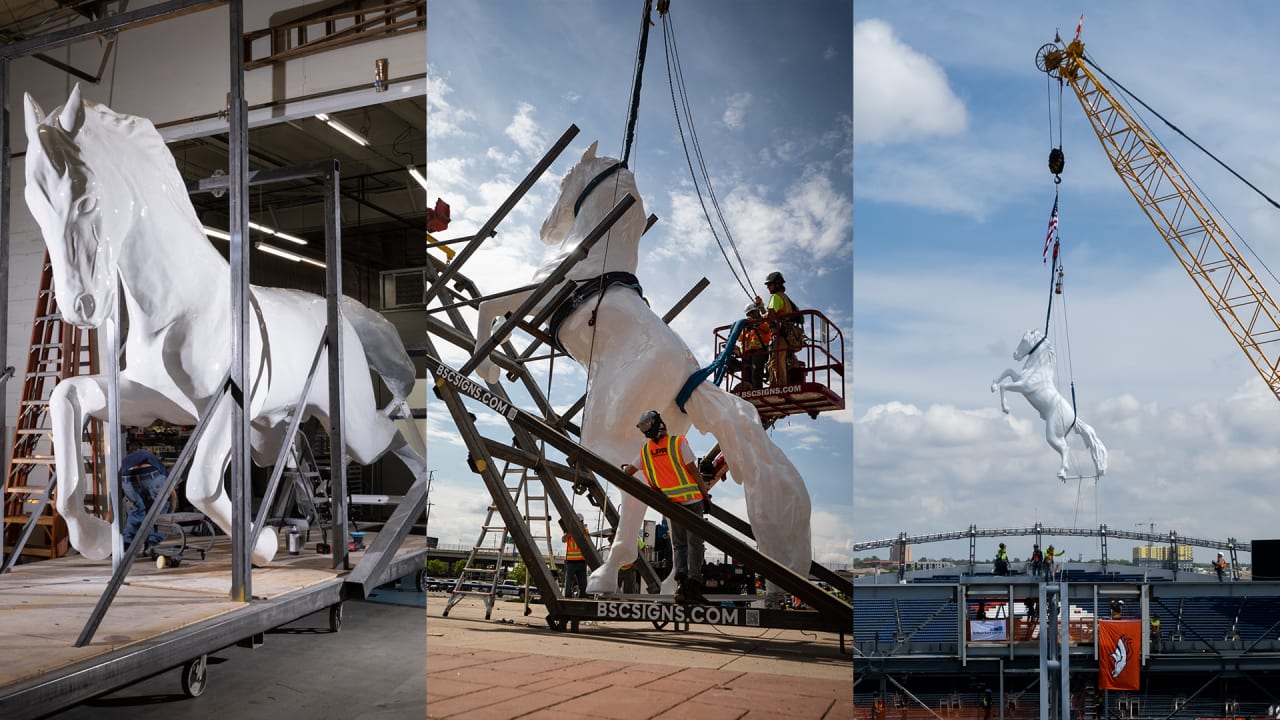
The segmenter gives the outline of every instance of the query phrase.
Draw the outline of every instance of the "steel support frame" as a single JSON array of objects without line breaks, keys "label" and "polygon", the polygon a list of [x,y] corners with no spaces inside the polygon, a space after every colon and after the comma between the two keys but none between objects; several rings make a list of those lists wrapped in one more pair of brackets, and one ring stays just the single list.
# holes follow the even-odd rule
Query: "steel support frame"
[{"label": "steel support frame", "polygon": [[[717,548],[737,558],[820,613],[830,614],[846,627],[852,610],[851,605],[826,592],[799,575],[686,508],[670,502],[663,493],[636,480],[611,463],[596,455],[556,429],[517,407],[500,403],[499,407],[503,416],[512,427],[521,426],[534,436],[565,455],[569,463],[585,469],[611,482],[622,490],[669,517],[674,522],[692,529],[694,533]],[[428,369],[437,379],[436,384],[442,395],[461,406],[455,395],[464,394],[486,404],[494,399],[491,394],[435,357],[427,356]],[[476,438],[474,446],[468,441],[469,450],[484,452],[473,422],[463,409],[453,417],[462,426],[469,426],[464,438],[470,435]]]},{"label": "steel support frame", "polygon": [[[535,472],[561,518],[573,515],[572,504],[554,478],[560,476],[583,488],[593,506],[600,507],[611,527],[616,528],[620,516],[605,493],[590,473],[555,473],[545,458],[524,449],[537,446],[536,441],[520,428],[515,428],[515,446],[508,446],[485,439],[487,450],[492,454],[500,455],[503,460],[515,462]],[[556,420],[549,402],[542,394],[523,365],[513,360],[514,367],[507,375],[514,374],[523,381],[530,395],[551,421],[566,424],[570,414]],[[447,310],[455,326],[449,334],[450,340],[458,346],[469,350],[475,347],[474,338],[456,329],[465,325],[465,321],[457,310],[459,303],[453,303]],[[580,528],[572,525],[564,530],[573,535],[583,552],[590,568],[599,567],[600,561],[594,546]],[[637,563],[648,587],[656,589],[661,582],[652,567],[645,558],[638,558]],[[607,216],[592,235],[596,237],[603,235],[622,213]],[[511,402],[501,385],[487,385],[490,392],[505,402]],[[554,274],[537,287],[534,292],[544,293],[559,281]],[[526,566],[543,563],[543,559],[535,547],[534,556],[524,555]],[[494,497],[495,503],[515,502],[505,494],[501,497]],[[517,354],[505,339],[504,347],[512,358]],[[428,269],[428,280],[435,282],[433,267]],[[464,278],[460,275],[455,275],[455,285]],[[452,299],[453,291],[447,291],[446,299]],[[591,235],[583,244],[596,241]],[[518,514],[513,505],[513,513]]]},{"label": "steel support frame", "polygon": [[[229,210],[232,324],[230,388],[233,404],[230,494],[232,502],[232,558],[231,599],[246,602],[252,601],[251,566],[252,541],[250,475],[249,426],[245,411],[248,369],[249,271],[247,192],[249,185],[320,176],[324,177],[326,257],[326,301],[329,324],[326,332],[329,360],[331,445],[334,449],[330,480],[335,489],[332,503],[335,525],[333,568],[348,569],[345,443],[342,439],[341,255],[340,225],[338,221],[340,183],[338,161],[326,160],[301,166],[249,173],[247,151],[247,105],[244,99],[243,66],[243,0],[179,0],[124,14],[0,48],[0,96],[4,97],[0,124],[0,256],[8,256],[10,166],[8,88],[8,60],[36,51],[223,4],[229,5],[230,88],[229,109],[229,175],[195,182],[190,191],[228,190]],[[408,521],[375,539],[372,568],[363,574],[366,583],[382,579],[415,514],[403,510],[403,502],[391,519],[408,514]],[[116,552],[113,576],[76,645],[90,641],[132,563],[133,554]],[[7,345],[7,299],[0,299],[0,348]],[[8,263],[0,269],[0,288],[8,285]],[[425,505],[425,489],[419,489],[418,514]],[[141,537],[154,522],[154,513],[149,513]],[[0,417],[0,437],[8,437],[4,419]],[[108,443],[108,466],[113,461]]]},{"label": "steel support frame", "polygon": [[[138,10],[128,12],[48,34],[0,46],[0,257],[7,260],[0,264],[0,289],[5,290],[0,300],[0,368],[8,367],[4,357],[8,340],[8,303],[7,290],[9,286],[10,227],[11,147],[9,138],[10,122],[10,61],[45,50],[87,39],[104,36],[177,16],[227,3],[229,0],[173,0]],[[4,413],[0,411],[0,454],[8,458],[7,447],[9,434]],[[0,536],[0,557],[3,557],[3,540]]]},{"label": "steel support frame", "polygon": [[[512,538],[536,584],[545,603],[551,609],[562,600],[560,590],[501,478],[495,474],[493,460],[482,437],[470,422],[470,415],[459,399],[438,392],[460,429],[467,426],[464,436],[475,469],[481,476]],[[534,288],[518,310],[512,314],[485,344],[487,352],[506,342],[506,334],[542,299],[563,282],[568,270],[601,238],[636,200],[628,194],[581,242],[579,248],[562,262],[560,266]],[[555,479],[540,460],[525,466],[535,471],[546,493],[562,518],[573,515],[572,505]],[[444,293],[445,310],[456,328],[465,327],[465,319],[460,314],[442,275],[435,275],[434,268],[428,267],[428,276],[433,288],[440,288],[437,297]],[[565,529],[578,543],[590,568],[601,565],[600,556],[580,525],[570,522]],[[530,450],[538,444],[526,430],[514,426],[516,447],[511,450]],[[491,385],[488,393],[509,405],[510,401],[500,385]],[[547,168],[563,148],[553,147],[537,166]],[[463,252],[474,249],[489,233],[478,233]],[[656,586],[657,576],[642,562],[648,581]],[[476,351],[467,363],[475,366],[484,355]],[[427,341],[428,357],[437,354],[429,334]],[[541,395],[535,385],[526,385],[535,398]],[[527,369],[517,364],[513,370],[528,377]],[[514,207],[516,198],[514,193],[503,206]],[[474,339],[465,336],[459,339],[475,348]],[[615,511],[609,521],[616,526],[617,518]],[[571,127],[566,136],[571,137],[577,128]],[[455,266],[451,268],[455,277],[460,277]],[[530,186],[537,177],[525,180]],[[609,509],[607,496],[600,493]],[[497,223],[491,217],[490,224],[495,228]]]},{"label": "steel support frame", "polygon": [[[242,242],[247,234],[246,187],[242,177],[247,164],[246,136],[247,112],[243,99],[243,0],[174,0],[0,47],[0,93],[4,107],[0,117],[0,258],[9,256],[9,222],[11,215],[8,199],[11,182],[9,132],[9,61],[42,50],[108,34],[223,4],[229,5],[230,87],[230,177],[232,283],[232,385],[241,388],[246,377],[243,348],[247,346],[247,327],[243,324],[247,306],[248,265]],[[233,440],[232,468],[233,532],[247,524],[245,512],[238,502],[245,493],[249,475],[238,468],[237,458],[248,464],[247,444],[240,441],[241,436],[247,439],[248,426],[241,422]],[[250,596],[246,554],[233,553],[232,598]],[[0,298],[0,348],[7,347],[8,298]],[[8,262],[0,272],[0,287],[8,287]],[[115,562],[117,572],[130,563],[117,555]],[[6,423],[0,417],[0,438],[8,438]],[[114,460],[110,442],[107,450],[109,466]],[[244,256],[244,266],[237,268],[237,255]]]},{"label": "steel support frame", "polygon": [[[508,355],[493,354],[495,363],[524,379],[538,406],[546,406],[535,386],[530,386],[523,362],[530,351],[520,354],[509,348],[507,335],[540,300],[563,282],[563,277],[583,253],[590,235],[574,255],[566,259],[496,331],[485,344],[477,348],[449,293],[448,286],[465,287],[462,267],[481,242],[494,234],[499,223],[578,130],[573,125],[481,229],[471,237],[462,251],[437,275],[429,265],[427,301],[440,301],[451,315],[452,327],[428,316],[428,341],[423,353],[436,377],[436,394],[445,402],[476,465],[510,531],[515,520],[516,530],[511,536],[529,568],[546,567],[499,479],[493,477],[493,450],[504,446],[511,456],[529,450],[537,439],[565,453],[571,466],[586,463],[592,483],[587,487],[607,499],[594,476],[602,475],[635,496],[635,480],[583,449],[560,429],[581,405],[581,401],[559,419],[547,412],[548,425],[512,405],[499,384],[485,389],[465,377],[490,352],[502,344]],[[677,521],[688,522],[716,546],[733,553],[735,557],[751,559],[753,569],[764,568],[765,575],[827,615],[825,619],[838,633],[848,629],[851,607],[687,510],[671,507],[663,495],[646,487],[654,496],[641,499],[668,515],[686,514]],[[483,397],[495,403],[516,433],[516,447],[508,447],[479,435],[472,416],[457,395],[460,384],[473,399]],[[584,602],[562,600],[553,579],[534,571],[534,579],[548,605],[550,625],[570,619],[569,604]],[[471,356],[458,372],[442,364],[437,358],[433,335],[473,351]],[[555,485],[540,461],[533,466],[548,487]],[[627,208],[617,206],[606,221],[610,224]],[[669,314],[673,315],[687,303],[688,295]],[[607,227],[603,222],[591,235],[603,234]],[[578,539],[585,552],[593,545]]]},{"label": "steel support frame", "polygon": [[[560,487],[542,471],[547,468],[555,476],[583,487],[592,504],[601,508],[609,524],[616,529],[619,515],[594,475],[551,462],[522,448],[536,444],[516,427],[517,441],[515,447],[485,438],[485,448],[490,455],[504,461],[517,463],[536,471],[562,518],[573,513],[572,507]],[[533,382],[523,363],[528,352],[518,354],[504,339],[505,355],[494,355],[496,364],[508,369],[508,378],[524,380],[525,388],[544,414],[555,426],[580,436],[580,431],[569,421],[585,404],[585,394],[557,420],[549,403]],[[447,290],[444,299],[451,301],[435,311],[448,311],[452,326],[428,317],[428,334],[439,336],[460,348],[471,350],[475,347],[474,337],[458,328],[465,327],[465,322],[455,309],[484,300],[472,282],[460,273],[454,275],[452,286],[466,289],[475,297],[464,301],[454,301],[454,290]],[[703,278],[662,317],[669,324],[710,282]],[[847,593],[852,593],[852,583],[814,562],[810,571]],[[744,535],[753,537],[749,525],[721,508],[713,507],[712,514]],[[649,562],[641,557],[636,561],[650,591],[655,592],[661,581]],[[523,556],[527,567],[540,564],[545,560],[535,548],[535,556]],[[511,401],[499,385],[488,385],[490,392],[504,401]],[[585,553],[594,553],[594,547],[583,538],[575,538]],[[428,281],[440,282],[434,267],[428,266]],[[589,567],[598,567],[598,561],[588,556]],[[508,502],[505,497],[497,497],[495,503]],[[477,234],[472,239],[483,237]],[[557,303],[553,300],[549,308]]]}]

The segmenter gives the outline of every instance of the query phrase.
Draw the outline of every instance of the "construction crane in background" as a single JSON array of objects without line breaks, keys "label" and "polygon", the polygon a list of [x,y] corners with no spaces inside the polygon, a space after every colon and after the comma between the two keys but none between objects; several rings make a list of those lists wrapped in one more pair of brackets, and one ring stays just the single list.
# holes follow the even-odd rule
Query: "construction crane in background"
[{"label": "construction crane in background", "polygon": [[[1043,45],[1036,54],[1037,68],[1071,87],[1121,179],[1271,390],[1280,400],[1280,309],[1173,160],[1097,77],[1101,72],[1085,54],[1078,28],[1076,38],[1064,46],[1061,40]],[[1055,175],[1062,171],[1061,148],[1051,151],[1050,166]]]}]

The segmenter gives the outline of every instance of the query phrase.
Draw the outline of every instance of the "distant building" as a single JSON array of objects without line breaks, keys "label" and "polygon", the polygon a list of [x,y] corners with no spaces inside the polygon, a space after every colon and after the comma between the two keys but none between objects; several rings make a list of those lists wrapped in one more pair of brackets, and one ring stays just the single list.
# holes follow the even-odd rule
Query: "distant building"
[{"label": "distant building", "polygon": [[905,547],[905,558],[899,558],[900,552],[903,548],[899,544],[894,544],[890,549],[890,562],[895,563],[904,562],[908,564],[912,563],[912,549],[909,545]]},{"label": "distant building", "polygon": [[[1171,551],[1171,545],[1146,545],[1134,547],[1132,553],[1134,566],[1147,568],[1168,568]],[[1193,548],[1188,545],[1175,545],[1178,571],[1190,571],[1193,567]]]}]

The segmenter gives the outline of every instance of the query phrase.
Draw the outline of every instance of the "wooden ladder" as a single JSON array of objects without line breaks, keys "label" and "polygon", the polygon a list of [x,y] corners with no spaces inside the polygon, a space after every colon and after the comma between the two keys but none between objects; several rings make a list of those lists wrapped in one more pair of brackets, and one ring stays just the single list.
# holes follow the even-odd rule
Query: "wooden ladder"
[{"label": "wooden ladder", "polygon": [[[18,554],[48,558],[61,557],[68,552],[68,543],[65,522],[55,509],[56,485],[50,493],[49,487],[56,475],[49,408],[49,399],[56,384],[65,378],[97,373],[96,332],[64,322],[58,308],[53,286],[52,267],[46,250],[36,303],[30,346],[4,487],[4,545],[14,560]],[[86,496],[87,509],[98,517],[106,517],[104,477],[102,470],[102,430],[100,421],[91,420],[87,423],[84,441],[88,443],[85,471],[94,483]]]}]

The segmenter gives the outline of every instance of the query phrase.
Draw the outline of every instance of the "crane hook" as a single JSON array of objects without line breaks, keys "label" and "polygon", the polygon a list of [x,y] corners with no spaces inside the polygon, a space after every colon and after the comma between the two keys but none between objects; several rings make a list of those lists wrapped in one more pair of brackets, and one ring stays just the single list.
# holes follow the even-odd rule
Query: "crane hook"
[{"label": "crane hook", "polygon": [[1060,183],[1060,174],[1063,172],[1065,164],[1065,157],[1061,147],[1051,149],[1048,160],[1049,171],[1055,175],[1055,183]]}]

